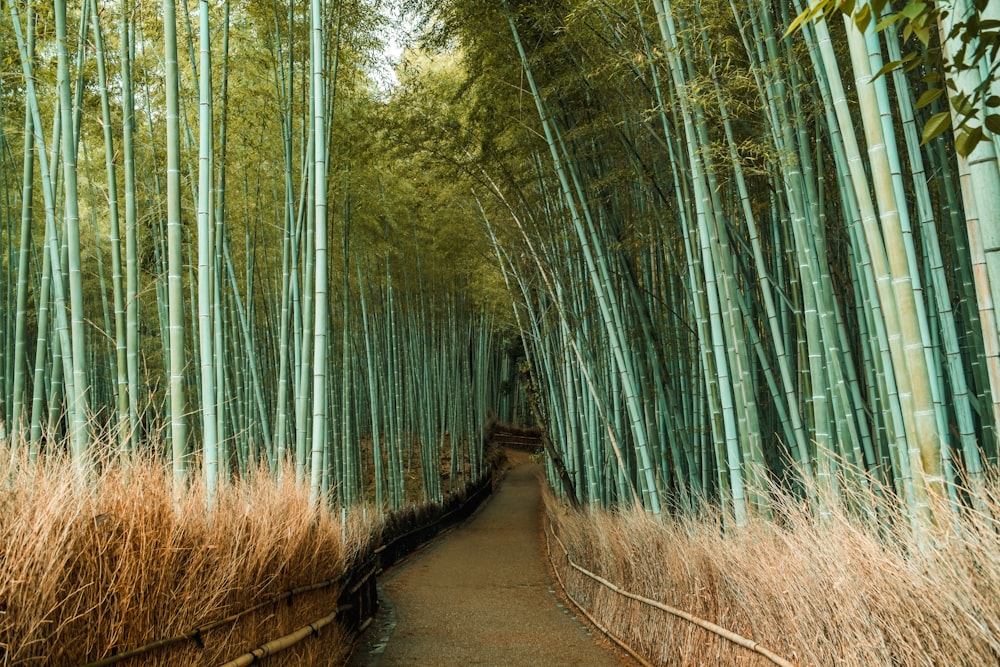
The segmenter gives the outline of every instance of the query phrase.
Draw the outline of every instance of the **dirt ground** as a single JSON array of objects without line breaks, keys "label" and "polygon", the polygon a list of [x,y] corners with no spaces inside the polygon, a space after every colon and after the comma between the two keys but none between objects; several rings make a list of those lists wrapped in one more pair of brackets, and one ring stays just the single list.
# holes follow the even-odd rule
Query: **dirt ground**
[{"label": "dirt ground", "polygon": [[624,665],[633,664],[591,633],[557,598],[546,568],[540,530],[541,512],[540,469],[525,453],[509,452],[512,467],[495,496],[468,521],[417,553],[387,575],[382,583],[382,611],[357,648],[350,664],[354,667],[505,665]]}]

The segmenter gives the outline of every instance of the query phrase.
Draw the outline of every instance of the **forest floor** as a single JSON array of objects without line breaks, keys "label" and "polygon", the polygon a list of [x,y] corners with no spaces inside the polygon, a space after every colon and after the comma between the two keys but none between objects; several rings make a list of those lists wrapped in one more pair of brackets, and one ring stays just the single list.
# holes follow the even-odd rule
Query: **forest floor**
[{"label": "forest floor", "polygon": [[508,451],[511,468],[494,497],[468,521],[418,552],[383,579],[379,617],[361,640],[350,663],[352,667],[390,667],[398,665],[456,666],[477,665],[623,665],[632,664],[595,636],[568,611],[557,596],[543,555],[541,525],[542,513],[540,470],[527,453]]}]

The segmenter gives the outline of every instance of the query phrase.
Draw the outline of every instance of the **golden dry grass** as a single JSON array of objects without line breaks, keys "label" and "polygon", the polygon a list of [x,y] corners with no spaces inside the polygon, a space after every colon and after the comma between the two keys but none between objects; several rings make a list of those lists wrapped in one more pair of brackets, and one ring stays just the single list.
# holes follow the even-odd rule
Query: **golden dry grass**
[{"label": "golden dry grass", "polygon": [[[217,510],[209,518],[202,489],[197,485],[175,506],[168,469],[146,460],[109,468],[96,483],[85,487],[77,482],[67,461],[51,458],[43,464],[17,463],[0,469],[0,665],[78,665],[159,639],[183,634],[206,623],[229,616],[291,588],[337,577],[354,554],[345,552],[342,540],[359,550],[370,541],[371,528],[354,516],[345,531],[331,515],[311,511],[307,489],[296,488],[293,482],[277,484],[266,474],[257,475],[221,490]],[[337,589],[326,589],[267,607],[204,635],[204,649],[189,641],[120,663],[124,665],[216,665],[331,612],[337,605]],[[340,664],[347,647],[334,624],[315,637],[270,660],[273,665]]]},{"label": "golden dry grass", "polygon": [[[695,518],[659,521],[638,511],[575,513],[547,498],[548,514],[575,562],[627,590],[681,609],[755,641],[796,664],[868,667],[886,665],[997,665],[1000,661],[1000,485],[995,482],[976,494],[975,506],[917,549],[905,525],[887,526],[864,520],[864,515],[837,508],[819,521],[800,504],[786,498],[778,501],[780,521],[756,519],[745,529],[727,531],[709,508]],[[569,567],[556,540],[548,538],[554,562],[569,592],[603,625],[657,665],[769,665],[766,660],[692,624],[614,593]],[[892,516],[891,508],[882,504],[881,516]]]}]

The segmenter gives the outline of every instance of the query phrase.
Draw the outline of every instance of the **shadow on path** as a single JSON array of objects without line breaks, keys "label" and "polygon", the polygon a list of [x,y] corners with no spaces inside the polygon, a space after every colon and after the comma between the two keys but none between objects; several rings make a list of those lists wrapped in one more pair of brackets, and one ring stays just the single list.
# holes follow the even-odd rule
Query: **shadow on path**
[{"label": "shadow on path", "polygon": [[384,578],[382,602],[385,608],[366,637],[362,638],[351,663],[352,667],[503,665],[630,665],[613,650],[605,647],[556,599],[546,568],[540,533],[541,512],[540,468],[524,453],[508,452],[513,465],[496,494],[471,520],[416,554]]}]

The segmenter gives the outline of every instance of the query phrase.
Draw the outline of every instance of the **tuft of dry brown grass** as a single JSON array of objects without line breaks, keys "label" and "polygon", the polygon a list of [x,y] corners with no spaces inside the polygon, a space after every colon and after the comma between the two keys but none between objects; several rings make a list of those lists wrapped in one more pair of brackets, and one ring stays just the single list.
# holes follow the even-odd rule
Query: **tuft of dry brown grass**
[{"label": "tuft of dry brown grass", "polygon": [[[82,485],[75,477],[69,462],[56,457],[41,463],[0,464],[0,620],[0,665],[79,665],[167,637],[185,634],[196,627],[235,614],[293,587],[335,578],[370,539],[359,519],[352,517],[347,529],[327,513],[311,509],[307,489],[298,488],[291,482],[276,483],[268,474],[257,474],[221,490],[216,511],[208,515],[201,485],[196,485],[175,504],[168,469],[146,459],[108,468],[94,484]],[[216,665],[331,612],[338,602],[335,586],[266,607],[202,636],[204,649],[190,640],[125,661],[121,665]],[[271,659],[275,665],[340,664],[348,647],[334,624],[315,637]],[[342,543],[348,535],[353,545],[346,554]]]},{"label": "tuft of dry brown grass", "polygon": [[[918,548],[904,524],[888,526],[833,502],[820,520],[791,498],[777,500],[779,521],[757,518],[745,529],[723,530],[717,509],[708,508],[693,518],[659,520],[638,511],[576,513],[547,498],[547,510],[553,526],[575,562],[629,591],[687,611],[757,642],[796,664],[870,667],[884,665],[994,665],[1000,663],[1000,485],[995,481],[976,493],[973,507]],[[553,562],[567,589],[602,625],[658,665],[770,665],[768,661],[697,626],[611,592],[570,567],[557,541],[548,537]],[[888,501],[878,500],[881,517],[895,514]]]}]

